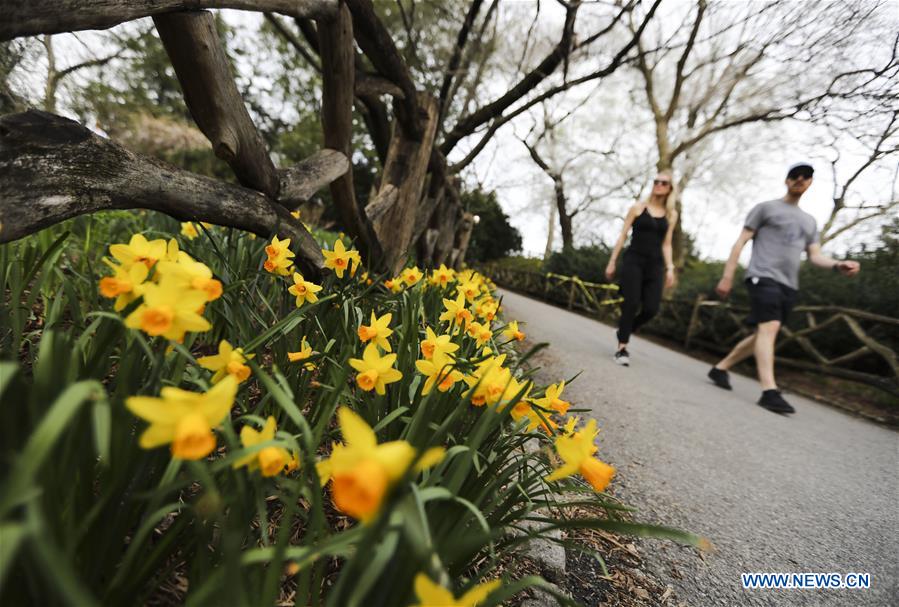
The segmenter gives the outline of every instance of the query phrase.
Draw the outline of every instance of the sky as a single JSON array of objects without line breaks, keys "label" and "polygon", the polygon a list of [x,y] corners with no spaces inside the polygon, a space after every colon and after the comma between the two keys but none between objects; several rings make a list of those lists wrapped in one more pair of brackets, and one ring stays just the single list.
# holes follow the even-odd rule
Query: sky
[{"label": "sky", "polygon": [[[741,228],[743,217],[755,203],[783,196],[786,166],[803,159],[817,167],[815,181],[800,203],[822,225],[829,215],[833,183],[828,160],[835,151],[822,147],[813,129],[801,123],[783,123],[776,125],[751,125],[711,139],[703,153],[712,159],[682,195],[684,212],[682,220],[686,230],[695,236],[700,255],[708,259],[725,259]],[[573,90],[554,110],[583,103],[562,125],[554,150],[559,162],[581,155],[586,147],[613,155],[634,174],[644,191],[654,176],[652,128],[634,108],[637,72],[625,66],[595,91],[589,84]],[[503,208],[522,235],[525,255],[542,256],[546,245],[548,213],[553,199],[551,181],[532,161],[520,140],[541,116],[536,110],[503,127],[463,176],[469,184],[495,190]],[[575,219],[576,244],[614,243],[627,208],[635,200],[633,192],[599,198],[586,213]],[[61,68],[86,56],[101,54],[99,34],[84,31],[76,36],[66,34],[53,37]],[[583,191],[599,189],[603,179],[612,179],[598,155],[585,155],[576,164],[581,169],[565,176],[574,198]],[[895,171],[880,169],[860,178],[857,189],[870,197],[896,196]],[[830,243],[825,250],[838,255],[877,235],[877,226],[873,225]],[[240,27],[240,35],[251,36],[262,19],[258,13],[223,11],[228,22]],[[561,14],[556,3],[544,3],[541,25],[554,37]],[[841,143],[841,170],[849,170],[859,159],[859,147],[850,140]],[[42,62],[38,58],[33,73],[21,75],[27,85],[40,91]],[[528,11],[529,2],[502,5],[515,22]],[[489,84],[491,94],[500,94],[508,82],[499,79]],[[473,142],[462,142],[450,160],[461,158]],[[689,5],[675,2],[667,4],[675,11]],[[557,226],[555,249],[561,248]],[[245,57],[238,61],[259,60]]]}]

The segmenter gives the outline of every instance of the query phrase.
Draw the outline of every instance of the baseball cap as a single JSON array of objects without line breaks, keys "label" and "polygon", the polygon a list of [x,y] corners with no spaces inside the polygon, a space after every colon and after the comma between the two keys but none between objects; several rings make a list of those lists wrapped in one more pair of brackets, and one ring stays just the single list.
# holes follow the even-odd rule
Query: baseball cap
[{"label": "baseball cap", "polygon": [[810,178],[814,173],[814,167],[810,163],[805,161],[801,161],[793,164],[788,168],[787,176],[788,178],[799,174],[803,174]]}]

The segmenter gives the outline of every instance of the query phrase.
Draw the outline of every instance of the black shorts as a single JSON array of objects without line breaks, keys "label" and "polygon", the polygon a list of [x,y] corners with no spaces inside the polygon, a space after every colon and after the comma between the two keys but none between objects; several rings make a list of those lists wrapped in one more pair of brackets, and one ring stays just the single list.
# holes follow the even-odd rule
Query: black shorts
[{"label": "black shorts", "polygon": [[746,280],[750,301],[750,315],[744,320],[745,324],[754,327],[761,323],[776,320],[785,323],[797,299],[798,291],[767,277],[753,277]]}]

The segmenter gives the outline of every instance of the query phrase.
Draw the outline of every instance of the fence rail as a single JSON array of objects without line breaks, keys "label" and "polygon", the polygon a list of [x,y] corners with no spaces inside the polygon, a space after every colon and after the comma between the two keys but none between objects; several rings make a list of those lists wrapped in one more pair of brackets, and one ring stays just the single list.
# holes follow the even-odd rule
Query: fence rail
[{"label": "fence rail", "polygon": [[[899,319],[841,306],[808,305],[794,307],[794,318],[788,326],[784,326],[775,348],[779,365],[860,382],[899,396]],[[664,299],[658,318],[646,326],[646,330],[676,341],[686,349],[700,348],[718,353],[726,352],[741,339],[750,334],[750,330],[742,321],[749,308],[713,300],[700,295],[693,299],[675,298]],[[490,266],[481,269],[501,286],[529,294],[559,305],[588,312],[604,320],[614,320],[619,313],[618,285],[585,282],[575,277]]]}]

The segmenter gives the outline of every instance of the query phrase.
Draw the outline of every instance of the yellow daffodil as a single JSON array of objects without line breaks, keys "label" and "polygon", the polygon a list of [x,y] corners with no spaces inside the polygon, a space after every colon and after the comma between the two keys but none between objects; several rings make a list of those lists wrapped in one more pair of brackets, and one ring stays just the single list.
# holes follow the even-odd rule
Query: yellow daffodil
[{"label": "yellow daffodil", "polygon": [[457,329],[467,327],[472,320],[472,313],[467,309],[464,294],[460,293],[455,300],[443,298],[443,302],[445,310],[441,314],[438,320],[453,323]]},{"label": "yellow daffodil", "polygon": [[[299,467],[299,459],[298,454],[290,452],[283,447],[270,445],[235,461],[232,466],[235,469],[246,466],[251,471],[259,470],[263,477],[271,477],[283,472],[287,473]],[[243,447],[251,447],[274,439],[276,430],[276,421],[273,416],[269,416],[262,430],[258,431],[248,425],[241,427],[240,438]]]},{"label": "yellow daffodil", "polygon": [[492,331],[490,328],[489,323],[484,323],[484,324],[472,321],[469,325],[467,331],[469,335],[476,339],[476,346],[480,348],[485,344],[492,339],[493,335]]},{"label": "yellow daffodil", "polygon": [[234,377],[228,376],[205,393],[196,393],[172,387],[162,387],[159,398],[138,396],[126,399],[126,407],[135,415],[149,422],[150,426],[140,435],[139,444],[141,448],[150,449],[171,443],[171,452],[174,457],[181,459],[196,460],[205,457],[214,450],[216,442],[212,429],[217,426],[228,416],[236,395],[238,382]]},{"label": "yellow daffodil", "polygon": [[365,348],[362,359],[351,358],[348,362],[357,371],[356,382],[359,387],[366,391],[374,390],[380,395],[384,395],[386,391],[386,385],[401,380],[403,373],[392,367],[396,359],[396,354],[380,355],[377,345],[370,342]]},{"label": "yellow daffodil", "polygon": [[543,420],[541,417],[528,402],[521,400],[514,405],[510,413],[511,416],[516,422],[526,418],[528,421],[527,431],[532,431],[539,427],[549,434],[553,430],[559,426],[549,418],[549,413],[543,413]]},{"label": "yellow daffodil", "polygon": [[572,417],[568,418],[566,422],[563,427],[563,434],[568,436],[572,436],[576,430],[576,426],[580,423],[580,419],[577,415]]},{"label": "yellow daffodil", "polygon": [[399,276],[394,278],[388,279],[384,282],[384,286],[392,292],[395,293],[401,292],[403,288],[403,284]]},{"label": "yellow daffodil", "polygon": [[435,583],[424,573],[420,573],[415,577],[414,588],[419,602],[413,607],[475,607],[486,599],[488,595],[501,586],[501,579],[493,580],[477,585],[457,599],[450,591]]},{"label": "yellow daffodil", "polygon": [[562,415],[566,415],[570,406],[569,402],[559,399],[565,387],[564,380],[556,384],[553,384],[547,387],[544,397],[533,401],[537,405],[545,409],[554,411]]},{"label": "yellow daffodil", "polygon": [[452,368],[453,361],[452,357],[444,353],[435,353],[433,358],[417,360],[415,363],[417,370],[427,378],[422,390],[422,395],[426,395],[430,393],[434,386],[437,385],[439,391],[444,392],[448,391],[456,382],[463,379],[463,374],[459,371]]},{"label": "yellow daffodil", "polygon": [[456,288],[458,294],[463,295],[468,302],[473,302],[480,292],[480,288],[478,284],[472,281],[471,281],[458,284]]},{"label": "yellow daffodil", "polygon": [[161,261],[157,267],[157,271],[163,279],[177,283],[181,289],[188,290],[192,289],[204,293],[204,303],[216,300],[222,295],[223,291],[222,283],[213,277],[211,269],[203,263],[194,260],[184,252],[180,252],[177,262]]},{"label": "yellow daffodil", "polygon": [[386,352],[391,352],[391,346],[387,338],[394,332],[388,328],[392,318],[392,313],[386,313],[378,319],[372,310],[370,325],[360,325],[357,332],[360,340],[364,343],[371,341]]},{"label": "yellow daffodil", "polygon": [[315,294],[320,291],[322,287],[304,279],[301,273],[293,272],[293,278],[294,284],[288,288],[288,292],[296,297],[295,303],[297,308],[301,307],[305,302],[314,303],[318,301],[318,296]]},{"label": "yellow daffodil", "polygon": [[219,345],[217,355],[212,355],[199,358],[197,361],[202,367],[215,372],[211,380],[214,385],[229,375],[234,376],[238,383],[245,381],[251,375],[251,368],[245,364],[246,360],[251,359],[255,355],[245,355],[240,347],[235,349],[227,340],[222,340]]},{"label": "yellow daffodil", "polygon": [[[314,352],[304,336],[301,341],[301,347],[300,351],[287,353],[288,359],[291,362],[300,362],[308,359],[313,356]],[[310,371],[315,369],[315,364],[311,362],[304,363],[304,368]]]},{"label": "yellow daffodil", "polygon": [[423,275],[421,271],[418,267],[414,267],[410,268],[407,268],[402,271],[400,277],[404,284],[408,287],[414,286],[416,284],[422,279]]},{"label": "yellow daffodil", "polygon": [[525,334],[519,330],[518,323],[517,321],[511,321],[508,325],[506,329],[501,333],[510,340],[514,340],[521,341],[525,339]]},{"label": "yellow daffodil", "polygon": [[489,297],[485,297],[476,302],[475,307],[476,314],[485,321],[489,323],[493,321],[498,311],[498,302]]},{"label": "yellow daffodil", "polygon": [[439,353],[450,354],[458,350],[460,346],[451,342],[451,335],[445,334],[438,336],[430,327],[426,327],[426,339],[421,341],[420,346],[422,354],[426,359],[430,359]]},{"label": "yellow daffodil", "polygon": [[99,292],[106,298],[116,298],[114,305],[114,311],[120,311],[142,294],[144,282],[147,278],[149,271],[148,267],[142,263],[133,264],[129,270],[112,262],[105,257],[102,261],[115,271],[115,275],[102,278],[99,284]]},{"label": "yellow daffodil", "polygon": [[353,248],[346,252],[349,256],[350,264],[350,276],[353,277],[356,275],[357,270],[361,263],[361,256],[359,252]]},{"label": "yellow daffodil", "polygon": [[166,256],[166,240],[160,239],[149,241],[141,234],[134,234],[128,244],[112,244],[109,248],[110,253],[123,267],[127,272],[136,263],[143,263],[149,270],[159,260]]},{"label": "yellow daffodil", "polygon": [[498,403],[512,378],[511,372],[502,366],[505,359],[505,354],[494,357],[490,357],[478,364],[475,370],[470,376],[466,376],[464,380],[471,388],[466,396],[470,398],[473,404],[477,406],[492,405]]},{"label": "yellow daffodil", "polygon": [[349,268],[351,261],[356,266],[359,262],[359,255],[357,251],[353,250],[347,251],[342,241],[336,239],[332,252],[322,248],[322,253],[325,258],[324,264],[326,268],[332,269],[339,278],[343,278],[344,272]]},{"label": "yellow daffodil", "polygon": [[184,290],[180,281],[176,278],[163,276],[159,283],[145,285],[143,295],[143,303],[126,318],[125,325],[130,328],[138,328],[152,336],[163,336],[171,340],[182,341],[186,331],[203,332],[210,330],[212,325],[197,312],[207,301],[206,292],[195,290]]},{"label": "yellow daffodil", "polygon": [[448,268],[442,263],[440,267],[432,271],[428,279],[428,281],[432,286],[445,287],[454,280],[455,273],[454,270]]},{"label": "yellow daffodil", "polygon": [[[339,510],[364,522],[373,518],[378,512],[388,491],[406,472],[416,456],[416,451],[407,441],[392,441],[378,445],[374,431],[362,418],[346,407],[338,409],[338,420],[344,443],[334,444],[330,457],[318,463],[316,468],[323,486],[330,480],[333,503]],[[444,457],[445,449],[438,447],[427,450],[419,460],[416,469],[423,470],[436,464]]]},{"label": "yellow daffodil", "polygon": [[596,491],[602,491],[607,487],[615,473],[615,468],[592,456],[598,450],[594,444],[594,440],[597,433],[596,422],[592,418],[583,429],[570,435],[559,436],[555,440],[555,449],[564,464],[546,477],[546,481],[555,481],[579,473],[591,484]]},{"label": "yellow daffodil", "polygon": [[292,215],[295,219],[300,220],[301,218],[301,212],[300,210],[296,210],[292,212],[291,213],[291,217]]},{"label": "yellow daffodil", "polygon": [[293,264],[292,258],[296,255],[290,250],[291,238],[280,240],[274,235],[270,244],[264,248],[268,258],[263,264],[266,271],[279,275],[285,276],[289,275]]},{"label": "yellow daffodil", "polygon": [[199,236],[199,233],[194,223],[192,222],[181,222],[181,229],[180,233],[188,239],[192,240]]}]

